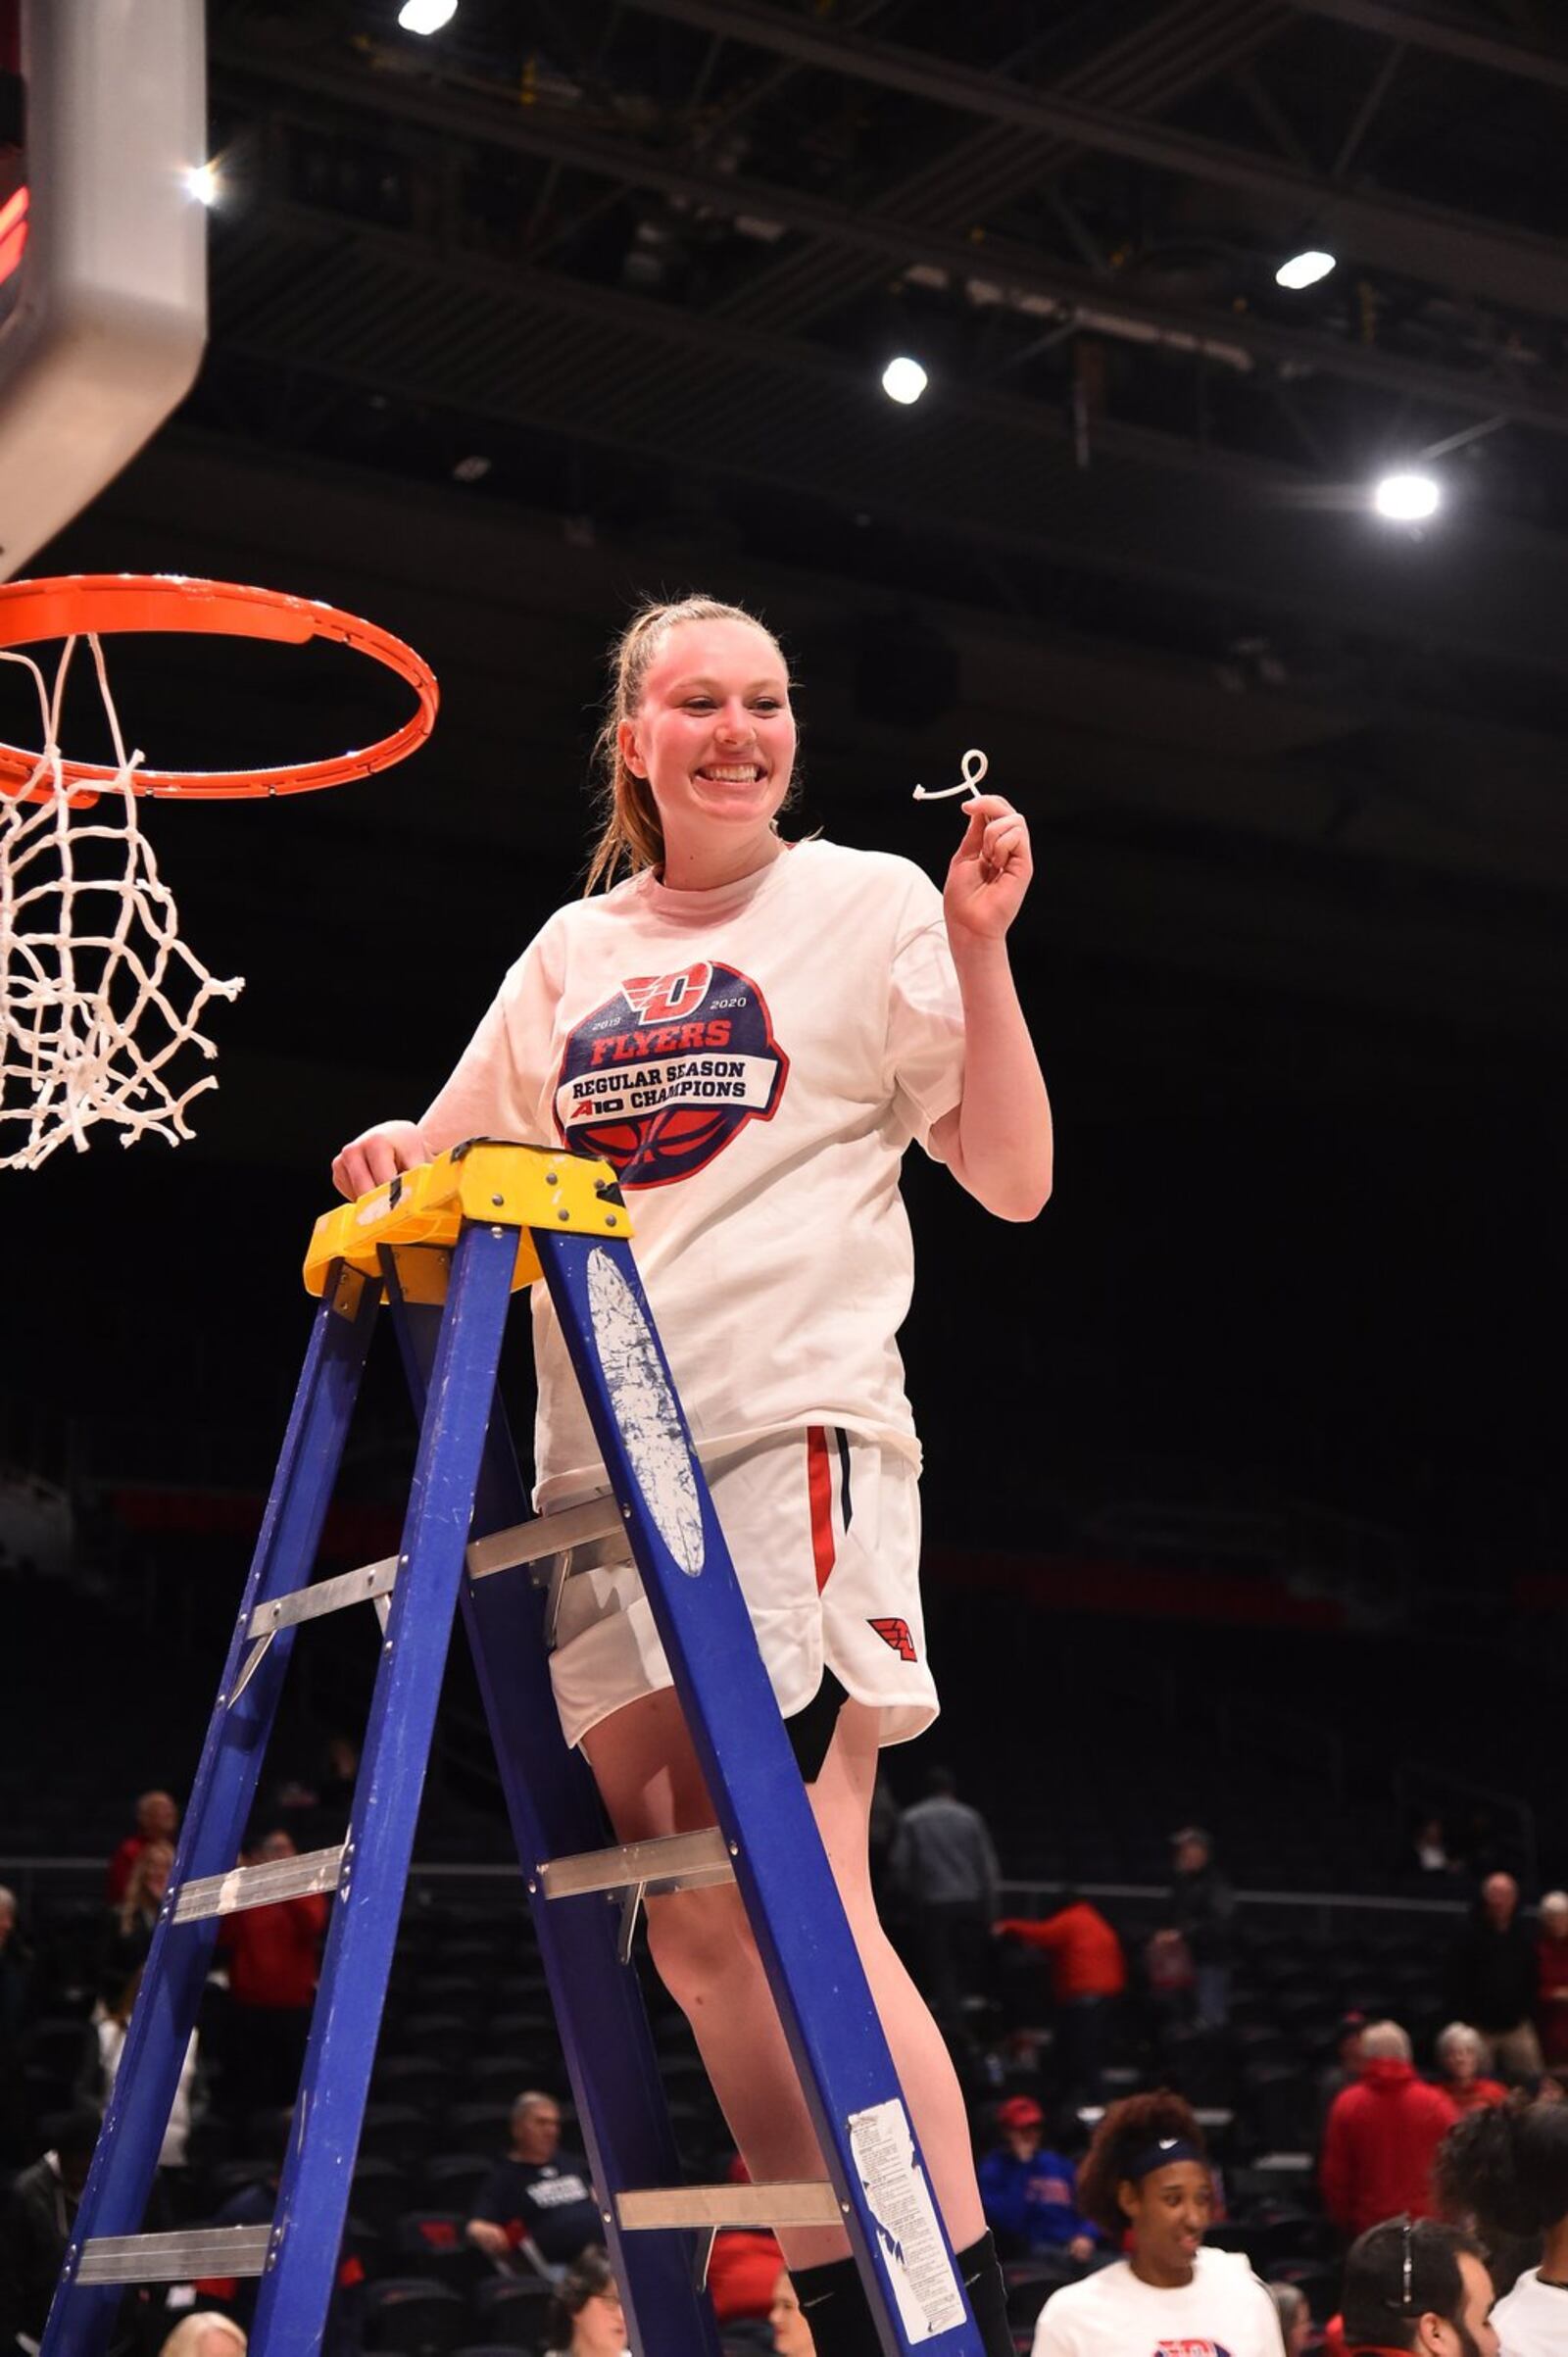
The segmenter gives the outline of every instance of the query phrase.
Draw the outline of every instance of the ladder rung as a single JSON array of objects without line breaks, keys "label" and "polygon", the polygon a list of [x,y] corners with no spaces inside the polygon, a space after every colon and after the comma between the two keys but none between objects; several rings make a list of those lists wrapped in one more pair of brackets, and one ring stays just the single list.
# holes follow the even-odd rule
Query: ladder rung
[{"label": "ladder rung", "polygon": [[254,1639],[270,1636],[282,1627],[296,1625],[390,1593],[396,1583],[400,1558],[392,1556],[353,1571],[324,1580],[256,1606],[246,1626],[246,1637]]},{"label": "ladder rung", "polygon": [[[469,1543],[466,1552],[466,1571],[474,1581],[528,1564],[544,1563],[570,1550],[624,1534],[624,1521],[614,1499],[606,1494],[556,1514],[537,1515]],[[401,1558],[393,1556],[311,1585],[256,1606],[245,1628],[248,1639],[268,1638],[283,1627],[299,1624],[390,1594],[396,1584]],[[718,1465],[735,1452],[735,1444],[710,1445],[696,1451],[706,1470]],[[596,1558],[587,1558],[572,1567],[578,1571],[596,1567]]]},{"label": "ladder rung", "polygon": [[616,2196],[616,2216],[623,2230],[840,2226],[845,2212],[828,2181],[797,2181],[744,2185],[716,2185],[628,2191]]},{"label": "ladder rung", "polygon": [[244,2278],[263,2274],[273,2229],[267,2225],[93,2238],[85,2244],[74,2281],[79,2284],[179,2282],[208,2278]]},{"label": "ladder rung", "polygon": [[720,1830],[716,1827],[690,1834],[654,1839],[545,1862],[537,1869],[545,1896],[552,1899],[618,1890],[640,1890],[653,1893],[702,1888],[734,1880],[733,1857]]},{"label": "ladder rung", "polygon": [[172,1918],[177,1923],[204,1920],[319,1892],[335,1891],[339,1883],[345,1844],[247,1867],[235,1867],[227,1873],[194,1880],[179,1887]]}]

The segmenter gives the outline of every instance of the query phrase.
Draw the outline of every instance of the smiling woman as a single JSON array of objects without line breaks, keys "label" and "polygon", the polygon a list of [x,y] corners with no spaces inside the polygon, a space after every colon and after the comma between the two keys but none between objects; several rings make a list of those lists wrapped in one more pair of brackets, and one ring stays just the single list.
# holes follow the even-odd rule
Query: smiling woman
[{"label": "smiling woman", "polygon": [[1214,2207],[1213,2181],[1199,2121],[1182,2097],[1162,2091],[1131,2097],[1109,2107],[1098,2128],[1078,2178],[1079,2204],[1113,2243],[1128,2240],[1127,2257],[1054,2295],[1040,2314],[1032,2357],[1127,2357],[1130,2350],[1170,2346],[1228,2357],[1284,2357],[1276,2306],[1242,2255],[1202,2248]]},{"label": "smiling woman", "polygon": [[[914,1141],[1001,1218],[1032,1219],[1050,1193],[1050,1106],[1008,968],[1004,938],[1031,878],[1027,826],[1000,796],[971,795],[943,894],[909,860],[779,834],[797,755],[787,663],[773,635],[741,609],[697,597],[637,614],[617,645],[602,747],[606,810],[583,899],[558,911],[509,973],[467,1051],[420,1122],[382,1123],[341,1151],[333,1176],[353,1196],[475,1134],[589,1151],[609,1159],[635,1205],[638,1261],[693,1436],[722,1457],[710,1482],[737,1576],[913,2120],[935,2196],[990,2357],[1012,2357],[1003,2284],[978,2199],[962,2095],[944,2040],[876,1919],[866,1832],[879,1746],[917,1736],[937,1713],[919,1599],[919,1450],[895,1338],[909,1305],[913,1253],[898,1175]],[[715,1817],[629,1550],[566,1585],[551,1668],[564,1734],[585,1752],[621,1842],[699,1831]],[[820,2179],[823,2161],[741,1898],[734,1885],[649,1896],[647,1933],[655,1966],[688,2018],[736,2141],[756,2181]],[[550,1514],[602,1491],[605,1476],[552,1308],[535,1298],[537,1506]],[[781,2228],[781,2238],[818,2357],[870,2357],[881,2345],[841,2229]]]}]

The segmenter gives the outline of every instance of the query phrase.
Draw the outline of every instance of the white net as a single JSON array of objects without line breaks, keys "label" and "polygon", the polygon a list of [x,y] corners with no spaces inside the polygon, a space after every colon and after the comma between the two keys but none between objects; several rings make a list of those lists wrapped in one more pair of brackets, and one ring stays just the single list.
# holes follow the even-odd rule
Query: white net
[{"label": "white net", "polygon": [[34,675],[45,742],[27,786],[51,782],[54,790],[39,802],[0,794],[0,1168],[35,1168],[67,1141],[82,1152],[95,1123],[119,1125],[125,1147],[149,1133],[173,1145],[192,1136],[185,1110],[194,1098],[219,1084],[211,1074],[183,1082],[191,1051],[211,1062],[217,1049],[197,1026],[211,999],[234,1000],[244,980],[215,980],[178,935],[178,910],[138,823],[134,776],[144,755],[126,755],[98,638],[88,635],[118,772],[74,804],[65,786],[59,741],[61,705],[76,638],[66,641],[51,693],[36,662],[0,648],[0,660],[22,664]]}]

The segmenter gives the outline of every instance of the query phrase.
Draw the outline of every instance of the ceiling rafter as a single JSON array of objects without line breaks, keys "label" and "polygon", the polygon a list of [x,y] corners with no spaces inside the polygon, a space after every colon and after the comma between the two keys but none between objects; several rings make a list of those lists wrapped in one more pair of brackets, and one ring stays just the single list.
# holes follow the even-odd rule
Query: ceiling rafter
[{"label": "ceiling rafter", "polygon": [[1352,27],[1511,76],[1568,91],[1568,56],[1477,30],[1390,0],[1288,0],[1298,13],[1338,22]]},{"label": "ceiling rafter", "polygon": [[1080,146],[1265,200],[1369,262],[1421,281],[1439,280],[1475,296],[1554,319],[1568,319],[1568,279],[1557,241],[1407,197],[1338,185],[1278,159],[1238,149],[1049,91],[1023,86],[930,52],[831,28],[754,0],[628,0],[638,10],[707,30],[722,26],[731,38],[936,104],[1076,142]]},{"label": "ceiling rafter", "polygon": [[1497,414],[1558,433],[1568,431],[1568,397],[1535,391],[1494,373],[1450,370],[1364,345],[1273,326],[1249,316],[1210,312],[1054,262],[1033,249],[991,238],[984,245],[779,186],[668,160],[662,153],[607,139],[546,120],[539,109],[493,115],[436,91],[245,51],[224,41],[214,56],[220,76],[246,74],[271,89],[300,91],[361,114],[380,115],[421,128],[535,155],[551,156],[613,181],[683,197],[730,217],[742,212],[766,216],[812,236],[878,256],[902,268],[920,262],[949,270],[959,283],[979,271],[1018,292],[1106,311],[1194,341],[1219,334],[1258,360],[1296,375],[1323,372],[1470,415]]}]

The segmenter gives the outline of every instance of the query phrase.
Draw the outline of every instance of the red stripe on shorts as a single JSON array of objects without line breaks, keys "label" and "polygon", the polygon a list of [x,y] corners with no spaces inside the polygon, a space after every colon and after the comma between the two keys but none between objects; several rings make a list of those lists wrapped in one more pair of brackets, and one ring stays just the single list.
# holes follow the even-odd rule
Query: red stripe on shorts
[{"label": "red stripe on shorts", "polygon": [[834,1565],[836,1546],[832,1520],[832,1477],[826,1433],[823,1428],[808,1428],[808,1469],[811,1534],[816,1585],[819,1594],[823,1591]]}]

